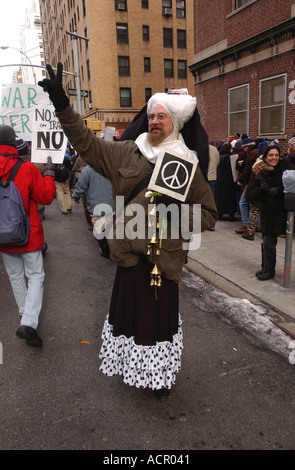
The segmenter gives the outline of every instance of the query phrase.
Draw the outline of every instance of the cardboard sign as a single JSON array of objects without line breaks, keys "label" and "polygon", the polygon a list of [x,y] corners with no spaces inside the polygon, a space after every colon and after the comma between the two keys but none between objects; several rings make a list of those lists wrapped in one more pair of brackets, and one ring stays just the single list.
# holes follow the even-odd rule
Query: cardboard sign
[{"label": "cardboard sign", "polygon": [[176,152],[166,150],[164,149],[158,158],[149,184],[148,189],[165,194],[182,202],[184,202],[186,198],[198,163]]},{"label": "cardboard sign", "polygon": [[17,83],[12,84],[6,84],[2,86],[2,92],[0,108],[0,124],[4,124],[13,127],[18,139],[22,139],[26,141],[32,141],[32,129],[33,111],[36,106],[49,106],[51,103],[48,93],[45,93],[41,87],[37,85],[32,85]]},{"label": "cardboard sign", "polygon": [[64,159],[67,142],[67,139],[55,114],[55,110],[53,106],[41,107],[43,106],[39,106],[34,109],[33,115],[32,130],[31,162],[46,163],[49,156],[51,157],[53,163],[62,163]]}]

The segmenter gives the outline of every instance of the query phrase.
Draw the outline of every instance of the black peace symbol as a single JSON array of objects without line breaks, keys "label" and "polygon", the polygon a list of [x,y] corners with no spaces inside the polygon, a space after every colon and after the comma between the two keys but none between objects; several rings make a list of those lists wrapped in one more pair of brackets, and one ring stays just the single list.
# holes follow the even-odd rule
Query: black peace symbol
[{"label": "black peace symbol", "polygon": [[[180,189],[186,185],[189,179],[189,174],[188,170],[184,164],[178,161],[168,161],[163,167],[161,171],[161,175],[164,183],[170,188],[175,189],[173,190]],[[171,166],[169,170],[169,165],[174,165],[175,169]],[[167,173],[165,177],[165,172]],[[168,176],[167,174],[168,169]],[[172,169],[172,174],[171,172]]]}]

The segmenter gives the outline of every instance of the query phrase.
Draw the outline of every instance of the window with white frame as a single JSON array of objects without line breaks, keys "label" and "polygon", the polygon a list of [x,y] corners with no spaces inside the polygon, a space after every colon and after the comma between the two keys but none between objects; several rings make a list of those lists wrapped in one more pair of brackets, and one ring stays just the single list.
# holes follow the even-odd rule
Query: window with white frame
[{"label": "window with white frame", "polygon": [[259,134],[264,135],[283,134],[285,131],[285,120],[286,98],[286,74],[280,75],[260,80],[259,114]]},{"label": "window with white frame", "polygon": [[248,134],[249,122],[249,84],[242,85],[228,89],[228,135],[233,137],[236,132],[241,134],[246,133]]}]

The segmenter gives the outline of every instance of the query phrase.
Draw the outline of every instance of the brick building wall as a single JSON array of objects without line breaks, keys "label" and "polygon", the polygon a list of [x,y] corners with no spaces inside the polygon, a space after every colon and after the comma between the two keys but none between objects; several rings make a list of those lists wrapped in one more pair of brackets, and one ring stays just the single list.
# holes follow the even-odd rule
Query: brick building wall
[{"label": "brick building wall", "polygon": [[[286,150],[288,140],[295,132],[295,0],[251,0],[241,8],[235,9],[235,0],[226,0],[222,2],[212,0],[209,4],[203,0],[195,0],[195,24],[196,30],[194,63],[189,67],[195,78],[196,95],[202,122],[211,139],[215,141],[227,139],[233,135],[229,125],[229,95],[232,88],[247,87],[248,93],[248,119],[247,130],[250,137],[259,137],[278,138],[283,151]],[[279,132],[270,132],[268,136],[260,124],[262,114],[260,86],[267,81],[275,80],[277,75],[285,82],[284,97],[280,96],[284,111],[284,125]],[[274,102],[274,109],[278,99],[276,95],[277,91],[275,85],[270,93],[274,95],[268,98]]]}]

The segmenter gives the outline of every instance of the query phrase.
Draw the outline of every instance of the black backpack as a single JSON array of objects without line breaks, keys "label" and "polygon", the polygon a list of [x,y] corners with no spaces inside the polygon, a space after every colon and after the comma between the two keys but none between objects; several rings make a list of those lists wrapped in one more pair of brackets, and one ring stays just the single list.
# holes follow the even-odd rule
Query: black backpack
[{"label": "black backpack", "polygon": [[17,187],[13,181],[23,161],[19,159],[10,172],[8,179],[3,182],[0,176],[0,244],[9,245],[26,245],[28,241],[30,232],[30,218],[26,213],[21,195]]}]

